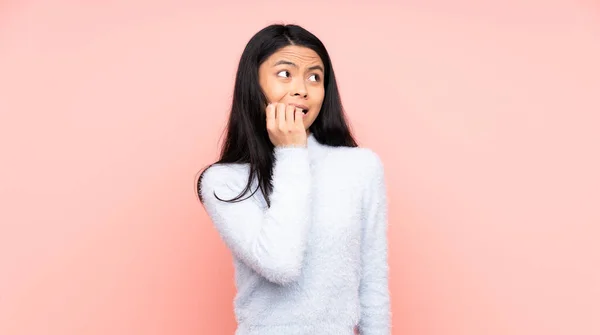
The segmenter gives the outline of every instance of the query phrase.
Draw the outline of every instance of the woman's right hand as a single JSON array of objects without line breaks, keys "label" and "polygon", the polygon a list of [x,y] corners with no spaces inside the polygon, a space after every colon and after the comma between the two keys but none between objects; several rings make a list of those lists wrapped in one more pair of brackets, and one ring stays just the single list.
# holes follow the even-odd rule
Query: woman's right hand
[{"label": "woman's right hand", "polygon": [[307,135],[303,120],[303,113],[301,109],[291,105],[287,105],[283,103],[271,103],[266,108],[266,125],[270,140],[276,146],[307,146]]}]

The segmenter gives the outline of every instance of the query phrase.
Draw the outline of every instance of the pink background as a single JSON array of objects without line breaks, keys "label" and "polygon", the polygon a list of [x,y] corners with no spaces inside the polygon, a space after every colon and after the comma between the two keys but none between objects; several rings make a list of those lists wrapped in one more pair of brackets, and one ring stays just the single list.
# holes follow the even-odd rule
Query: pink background
[{"label": "pink background", "polygon": [[236,65],[245,43],[257,30],[272,22],[299,23],[315,33],[328,47],[338,75],[343,100],[360,143],[379,152],[387,168],[390,203],[390,257],[394,333],[398,335],[509,335],[600,334],[600,5],[591,1],[378,1],[374,2],[270,1],[251,2],[133,1],[0,1],[0,141],[1,164],[0,213],[0,335],[151,334],[232,334],[235,327],[232,310],[234,290],[230,255],[195,197],[195,172],[216,158],[218,141],[227,115]]}]

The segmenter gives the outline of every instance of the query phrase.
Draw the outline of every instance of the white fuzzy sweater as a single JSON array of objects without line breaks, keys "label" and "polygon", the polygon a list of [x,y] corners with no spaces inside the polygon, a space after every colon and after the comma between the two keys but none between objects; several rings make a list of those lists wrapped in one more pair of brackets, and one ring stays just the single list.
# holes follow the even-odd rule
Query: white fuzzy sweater
[{"label": "white fuzzy sweater", "polygon": [[[269,209],[259,189],[250,199],[235,203],[222,202],[214,197],[213,192],[222,199],[232,199],[244,189],[249,174],[248,164],[214,165],[205,171],[201,183],[203,201],[208,214],[224,242],[231,251],[234,260],[237,295],[233,304],[238,325],[236,335],[351,335],[356,325],[361,335],[389,335],[391,331],[390,296],[388,282],[387,203],[383,165],[378,155],[372,150],[365,148],[331,147],[321,144],[310,134],[307,147],[276,147],[272,183],[271,205]],[[252,191],[257,187],[256,179]]]}]

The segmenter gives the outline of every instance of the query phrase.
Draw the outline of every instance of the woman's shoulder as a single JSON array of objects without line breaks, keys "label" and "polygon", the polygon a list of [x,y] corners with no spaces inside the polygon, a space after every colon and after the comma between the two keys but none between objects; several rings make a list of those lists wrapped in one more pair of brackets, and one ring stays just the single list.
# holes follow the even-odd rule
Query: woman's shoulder
[{"label": "woman's shoulder", "polygon": [[336,147],[331,149],[324,162],[320,166],[325,169],[327,174],[332,173],[340,174],[342,170],[344,178],[352,178],[353,182],[369,184],[373,181],[382,179],[384,174],[383,162],[381,157],[376,150],[369,147],[359,146],[357,147]]},{"label": "woman's shoulder", "polygon": [[214,163],[205,169],[202,173],[200,178],[202,187],[216,188],[219,185],[234,185],[239,183],[239,182],[247,180],[249,173],[249,164],[245,163]]},{"label": "woman's shoulder", "polygon": [[380,155],[373,149],[369,147],[357,146],[359,147],[338,147],[337,150],[333,150],[332,155],[333,161],[342,161],[346,164],[350,164],[358,168],[363,172],[373,173],[377,173],[383,170],[383,162]]}]

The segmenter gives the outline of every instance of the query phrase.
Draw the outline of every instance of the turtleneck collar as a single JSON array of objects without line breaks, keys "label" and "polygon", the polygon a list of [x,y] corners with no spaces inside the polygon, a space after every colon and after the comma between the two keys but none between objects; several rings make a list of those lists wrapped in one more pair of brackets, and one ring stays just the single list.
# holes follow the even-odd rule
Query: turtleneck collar
[{"label": "turtleneck collar", "polygon": [[320,144],[316,139],[312,133],[309,133],[307,136],[307,147],[310,149],[319,146]]},{"label": "turtleneck collar", "polygon": [[326,145],[322,144],[319,142],[317,140],[311,132],[307,137],[307,146],[311,159],[313,160],[321,157],[328,152],[327,147]]}]

